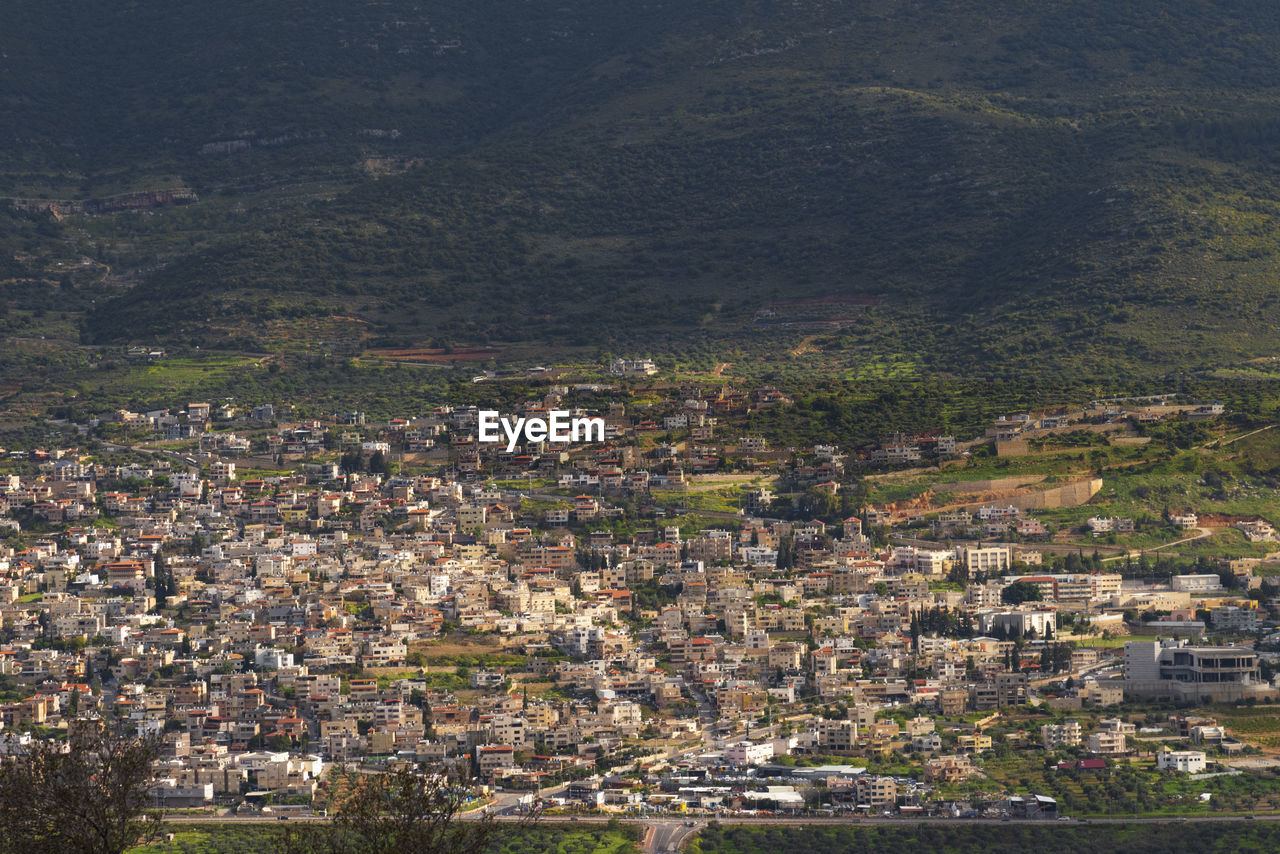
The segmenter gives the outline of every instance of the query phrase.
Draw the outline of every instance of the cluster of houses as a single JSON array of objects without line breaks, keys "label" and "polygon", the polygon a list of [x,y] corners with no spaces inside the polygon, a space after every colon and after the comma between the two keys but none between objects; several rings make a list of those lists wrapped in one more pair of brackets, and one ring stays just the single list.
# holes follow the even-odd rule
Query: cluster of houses
[{"label": "cluster of houses", "polygon": [[[182,413],[116,413],[109,421],[183,444],[159,447],[145,463],[60,451],[16,463],[0,479],[0,524],[10,533],[0,561],[0,755],[20,752],[40,728],[70,727],[87,716],[120,716],[163,743],[154,797],[172,806],[241,802],[309,803],[332,763],[454,763],[493,785],[536,791],[556,786],[559,799],[596,808],[790,810],[807,808],[805,780],[823,780],[827,808],[929,810],[930,792],[975,776],[1001,714],[1046,699],[1042,676],[1077,677],[1050,699],[1061,709],[1115,706],[1126,694],[1211,699],[1270,696],[1251,649],[1134,642],[1125,654],[1123,679],[1088,675],[1110,662],[1093,648],[1064,648],[1064,616],[1121,633],[1126,609],[1233,609],[1257,615],[1255,603],[1186,575],[1163,587],[1131,586],[1114,574],[1032,574],[1039,553],[1010,543],[966,542],[946,548],[874,547],[857,515],[835,524],[767,518],[768,494],[755,496],[732,523],[694,531],[665,523],[655,511],[631,516],[614,497],[678,483],[704,452],[633,440],[676,424],[630,420],[619,406],[608,409],[606,441],[570,449],[528,442],[510,454],[474,442],[475,410],[440,407],[423,417],[372,425],[360,412],[289,422],[272,406],[259,406],[242,417],[231,408],[190,403]],[[1084,744],[1099,757],[1125,752],[1128,725],[1116,718],[1085,737],[1078,724],[1045,725],[1040,740],[1049,749]],[[715,413],[771,403],[766,390],[740,398],[690,399],[679,410],[682,429],[717,426]],[[919,761],[919,779],[893,778],[824,757],[881,758],[906,752]],[[805,475],[820,484],[840,475],[840,454],[819,446]],[[732,444],[753,466],[774,452],[748,435]],[[1006,809],[1048,813],[1048,804],[1011,793]],[[1009,524],[1019,513],[991,506],[979,521]],[[1007,589],[1034,586],[1039,598],[1011,605]],[[1167,767],[1193,771],[1194,761],[1170,750]],[[287,464],[292,473],[261,474],[261,463]],[[554,484],[537,493],[511,474]],[[955,452],[937,436],[932,453]]]}]

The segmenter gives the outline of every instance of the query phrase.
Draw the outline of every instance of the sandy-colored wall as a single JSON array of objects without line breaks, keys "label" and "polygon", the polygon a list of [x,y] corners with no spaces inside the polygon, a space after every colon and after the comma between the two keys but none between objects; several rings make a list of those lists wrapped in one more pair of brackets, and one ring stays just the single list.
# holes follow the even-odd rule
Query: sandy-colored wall
[{"label": "sandy-colored wall", "polygon": [[[1046,509],[1078,506],[1087,502],[1101,489],[1103,481],[1100,477],[1073,482],[1064,486],[1042,491],[1022,493],[999,498],[998,503],[1005,506],[1013,506],[1021,510]],[[974,509],[994,502],[986,501],[966,505],[966,509]]]}]

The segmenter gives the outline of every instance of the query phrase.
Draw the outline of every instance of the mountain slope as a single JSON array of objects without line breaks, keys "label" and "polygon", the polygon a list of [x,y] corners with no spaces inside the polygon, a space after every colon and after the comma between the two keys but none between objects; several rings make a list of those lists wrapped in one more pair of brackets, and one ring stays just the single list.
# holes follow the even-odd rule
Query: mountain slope
[{"label": "mountain slope", "polygon": [[256,5],[234,0],[211,8],[143,0],[115,11],[62,4],[72,32],[54,32],[37,5],[13,4],[17,23],[4,37],[2,118],[21,131],[1,167],[13,194],[83,197],[157,182],[195,187],[202,201],[153,216],[68,219],[66,238],[90,242],[121,275],[106,281],[84,330],[91,342],[158,339],[264,346],[264,324],[300,317],[359,316],[383,343],[525,341],[664,349],[691,342],[769,341],[805,334],[836,360],[902,352],[935,369],[1161,373],[1273,353],[1280,344],[1275,218],[1280,16],[1272,4],[1242,0],[1177,0],[1153,10],[1135,2],[759,2],[474,4]]}]

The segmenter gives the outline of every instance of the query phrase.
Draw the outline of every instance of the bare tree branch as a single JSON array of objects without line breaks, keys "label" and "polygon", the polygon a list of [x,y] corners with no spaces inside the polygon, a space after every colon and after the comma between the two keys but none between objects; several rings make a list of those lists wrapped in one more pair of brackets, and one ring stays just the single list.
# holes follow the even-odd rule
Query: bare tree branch
[{"label": "bare tree branch", "polygon": [[68,741],[36,741],[22,754],[4,758],[0,765],[0,854],[52,851],[61,854],[120,854],[158,831],[160,814],[148,811],[153,762],[157,754],[157,742],[127,734],[99,721],[77,721]]},{"label": "bare tree branch", "polygon": [[[276,854],[382,854],[393,851],[399,854],[484,854],[498,828],[495,816],[488,813],[462,815],[469,797],[463,781],[443,772],[419,773],[409,767],[383,773],[336,772],[329,783],[340,792],[334,805],[333,822],[289,828],[276,843]],[[513,830],[519,824],[508,824]]]}]

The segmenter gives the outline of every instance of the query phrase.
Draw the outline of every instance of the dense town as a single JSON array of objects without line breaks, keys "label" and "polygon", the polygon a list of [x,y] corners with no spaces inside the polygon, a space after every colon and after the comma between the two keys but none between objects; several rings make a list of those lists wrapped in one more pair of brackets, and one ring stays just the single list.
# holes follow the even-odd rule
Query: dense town
[{"label": "dense town", "polygon": [[[680,394],[635,412],[621,401],[580,413],[605,419],[603,442],[479,444],[476,407],[441,407],[376,424],[358,412],[295,420],[286,402],[246,408],[194,401],[156,412],[117,411],[66,429],[83,437],[81,446],[7,451],[0,483],[5,545],[0,566],[0,752],[11,754],[87,719],[125,720],[162,744],[153,796],[161,807],[286,814],[324,810],[326,778],[333,767],[455,766],[478,779],[499,807],[641,813],[945,815],[1067,819],[1072,808],[1040,770],[1074,778],[1135,765],[1188,779],[1239,774],[1260,751],[1203,708],[1252,706],[1277,699],[1269,644],[1277,601],[1263,584],[1266,559],[1226,560],[1156,579],[1079,549],[1054,550],[1035,508],[1087,501],[1101,486],[1091,479],[1012,499],[937,510],[865,503],[846,485],[852,472],[962,458],[981,446],[1003,457],[1058,431],[1165,418],[1192,421],[1221,417],[1222,406],[1149,401],[1128,409],[1101,402],[1077,413],[1004,417],[977,439],[893,434],[880,448],[849,454],[832,445],[785,449],[733,430],[741,413],[786,402],[776,390]],[[734,506],[698,509],[698,478],[734,475]],[[609,393],[556,385],[518,410],[527,417],[569,407],[574,392]],[[1132,534],[1134,520],[1094,515],[1082,535]],[[1173,530],[1198,530],[1195,508],[1174,508],[1161,523]],[[652,362],[615,362],[617,382],[651,374]],[[1275,538],[1268,520],[1235,523],[1252,542]],[[1001,776],[1002,762],[1037,771]]]}]

